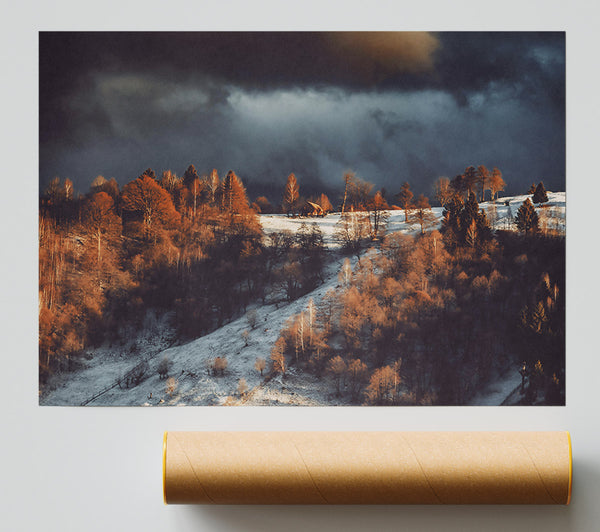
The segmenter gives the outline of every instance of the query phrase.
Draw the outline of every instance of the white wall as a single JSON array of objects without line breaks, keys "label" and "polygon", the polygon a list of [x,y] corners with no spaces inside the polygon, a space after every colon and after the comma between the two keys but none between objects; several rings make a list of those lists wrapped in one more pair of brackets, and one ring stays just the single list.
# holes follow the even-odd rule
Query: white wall
[{"label": "white wall", "polygon": [[[2,6],[1,85],[2,194],[0,200],[1,358],[0,408],[2,433],[0,437],[0,531],[59,531],[136,530],[143,531],[303,531],[331,530],[508,531],[591,531],[600,529],[600,424],[597,410],[600,370],[598,340],[598,236],[590,210],[599,204],[589,190],[598,188],[598,42],[594,31],[599,12],[583,1],[517,1],[488,3],[465,1],[419,3],[417,7],[397,2],[380,2],[366,9],[364,2],[338,2],[334,5],[313,1],[302,13],[282,2],[238,2],[215,9],[199,3],[131,2],[109,0],[99,3],[56,2],[37,6],[35,2],[21,2],[18,7]],[[374,408],[178,408],[166,409],[37,407],[37,31],[73,29],[277,29],[454,29],[567,30],[568,106],[568,226],[567,407]],[[163,506],[161,487],[162,432],[169,430],[571,430],[574,460],[573,500],[570,507],[203,507]]]}]

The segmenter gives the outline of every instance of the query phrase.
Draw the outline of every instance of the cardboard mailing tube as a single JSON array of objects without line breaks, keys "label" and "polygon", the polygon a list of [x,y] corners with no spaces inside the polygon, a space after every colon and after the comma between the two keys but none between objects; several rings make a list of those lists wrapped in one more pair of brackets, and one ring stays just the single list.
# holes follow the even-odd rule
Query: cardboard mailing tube
[{"label": "cardboard mailing tube", "polygon": [[572,465],[570,436],[568,432],[169,432],[164,434],[163,479],[165,503],[218,504],[570,504]]}]

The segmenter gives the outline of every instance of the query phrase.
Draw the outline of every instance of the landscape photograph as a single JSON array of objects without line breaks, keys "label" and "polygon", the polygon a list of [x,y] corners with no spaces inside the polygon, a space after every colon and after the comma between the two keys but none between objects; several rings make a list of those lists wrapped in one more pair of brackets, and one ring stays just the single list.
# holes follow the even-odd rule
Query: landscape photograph
[{"label": "landscape photograph", "polygon": [[39,32],[39,405],[61,406],[565,406],[566,196],[565,33],[555,32]]}]

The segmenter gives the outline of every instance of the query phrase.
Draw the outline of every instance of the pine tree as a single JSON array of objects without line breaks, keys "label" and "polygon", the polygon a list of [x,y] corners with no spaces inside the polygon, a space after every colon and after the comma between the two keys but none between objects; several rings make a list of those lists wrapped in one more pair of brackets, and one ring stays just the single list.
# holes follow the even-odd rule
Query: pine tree
[{"label": "pine tree", "polygon": [[465,193],[467,190],[466,182],[464,176],[461,174],[457,174],[450,182],[450,186],[455,193],[457,195],[463,198]]},{"label": "pine tree", "polygon": [[222,204],[222,210],[231,214],[239,214],[248,211],[248,201],[245,189],[241,180],[235,173],[234,171],[230,170],[221,185],[222,193],[221,191],[222,196],[221,200]]},{"label": "pine tree", "polygon": [[463,200],[459,196],[455,196],[448,201],[444,207],[442,225],[442,230],[453,230],[457,235],[460,230],[460,214],[463,208],[464,204]]},{"label": "pine tree", "polygon": [[190,188],[195,179],[199,179],[198,173],[197,172],[193,164],[190,164],[186,170],[183,176],[183,183],[185,187]]},{"label": "pine tree", "polygon": [[475,219],[472,219],[471,223],[466,229],[464,237],[465,242],[467,246],[471,247],[475,247],[477,240],[477,225]]},{"label": "pine tree", "polygon": [[478,181],[478,176],[477,171],[474,166],[468,166],[463,174],[464,185],[466,190],[468,191],[469,195],[473,193],[476,185]]},{"label": "pine tree", "polygon": [[542,204],[540,203],[548,202],[548,197],[543,182],[540,182],[535,189],[532,199],[533,203]]},{"label": "pine tree", "polygon": [[518,209],[514,222],[519,231],[528,234],[537,232],[538,228],[538,222],[539,222],[537,213],[530,199],[528,197]]},{"label": "pine tree", "polygon": [[536,186],[533,182],[527,192],[527,194],[534,194],[536,189]]},{"label": "pine tree", "polygon": [[151,179],[156,180],[157,178],[155,172],[149,167],[138,177],[141,178],[144,176],[144,175],[150,177]]},{"label": "pine tree", "polygon": [[284,190],[283,199],[283,209],[288,216],[295,213],[297,209],[298,205],[299,193],[299,187],[295,176],[292,172],[288,177]]},{"label": "pine tree", "polygon": [[479,206],[474,194],[470,192],[468,200],[464,204],[463,208],[460,214],[460,226],[463,233],[463,242],[465,238],[467,233],[473,222],[477,220],[479,210]]}]

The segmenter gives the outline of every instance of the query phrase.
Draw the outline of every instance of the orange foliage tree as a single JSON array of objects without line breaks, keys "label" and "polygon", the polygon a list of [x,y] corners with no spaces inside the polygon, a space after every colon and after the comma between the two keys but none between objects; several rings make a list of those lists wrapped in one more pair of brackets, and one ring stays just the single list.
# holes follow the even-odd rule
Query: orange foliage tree
[{"label": "orange foliage tree", "polygon": [[167,191],[158,184],[150,177],[144,174],[123,187],[122,198],[123,209],[131,212],[141,214],[143,221],[145,236],[156,235],[156,231],[159,226],[175,226],[179,221],[180,217],[173,204],[170,196]]}]

